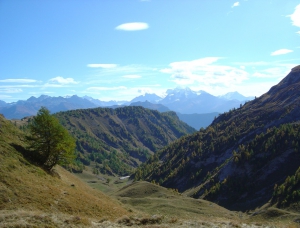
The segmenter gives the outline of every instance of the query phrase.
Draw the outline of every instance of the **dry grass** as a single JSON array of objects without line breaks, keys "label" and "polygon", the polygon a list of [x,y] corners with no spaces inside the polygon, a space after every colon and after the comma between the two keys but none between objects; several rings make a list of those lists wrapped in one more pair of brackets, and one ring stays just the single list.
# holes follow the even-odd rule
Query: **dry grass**
[{"label": "dry grass", "polygon": [[9,211],[3,210],[5,211],[1,211],[0,220],[0,227],[39,227],[74,227],[78,226],[83,227],[83,226],[90,227],[92,224],[89,218],[68,215],[60,213],[46,213],[39,211],[27,211],[19,210],[15,211],[7,210]]},{"label": "dry grass", "polygon": [[54,177],[48,174],[36,167],[20,163],[19,165],[17,160],[4,163],[7,166],[0,170],[1,181],[0,179],[0,210],[16,210],[20,209],[24,210],[33,211],[37,210],[50,213],[61,213],[73,215],[73,216],[99,218],[105,217],[110,219],[114,219],[128,213],[121,205],[99,191],[95,190],[91,188],[68,172],[60,167],[56,167],[56,171],[60,177]]},{"label": "dry grass", "polygon": [[[250,214],[230,211],[211,202],[183,196],[175,192],[147,182],[135,182],[114,193],[114,196],[124,204],[129,206],[138,211],[153,216],[157,216],[162,218],[160,226],[173,227],[241,227],[239,228],[248,227],[256,228],[263,227],[267,227],[271,228],[276,227],[300,227],[296,221],[297,215],[300,219],[300,214],[285,211],[277,209],[270,209],[259,216],[250,216]],[[127,216],[124,223],[133,224],[131,225],[137,224],[135,220]]]},{"label": "dry grass", "polygon": [[162,215],[170,220],[174,220],[174,218],[186,219],[203,218],[210,218],[212,217],[217,220],[219,218],[231,220],[237,220],[240,218],[238,213],[230,211],[213,203],[207,201],[183,196],[174,191],[152,184],[148,182],[135,182],[127,186],[114,193],[114,196],[124,204],[129,205],[136,210],[152,215]]},{"label": "dry grass", "polygon": [[17,150],[25,146],[22,140],[22,133],[9,122],[0,117],[0,187],[0,214],[9,214],[8,211],[21,211],[21,215],[25,212],[30,212],[45,213],[52,216],[43,216],[49,220],[49,222],[53,220],[53,215],[68,215],[75,219],[69,219],[70,223],[81,222],[86,221],[82,218],[87,218],[99,220],[103,218],[110,220],[114,220],[129,213],[121,204],[99,191],[93,189],[76,177],[61,167],[57,166],[54,171],[50,174],[26,160]]}]

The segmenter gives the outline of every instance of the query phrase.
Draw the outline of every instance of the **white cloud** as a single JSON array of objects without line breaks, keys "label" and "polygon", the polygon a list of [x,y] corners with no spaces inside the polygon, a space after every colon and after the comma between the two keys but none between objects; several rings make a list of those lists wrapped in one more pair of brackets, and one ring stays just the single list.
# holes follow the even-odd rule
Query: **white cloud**
[{"label": "white cloud", "polygon": [[293,50],[285,49],[280,49],[278,50],[277,50],[271,53],[271,56],[274,56],[287,54],[293,52]]},{"label": "white cloud", "polygon": [[229,85],[228,87],[224,87],[219,85],[203,86],[200,85],[196,86],[190,86],[190,90],[196,91],[203,90],[215,96],[218,96],[226,94],[226,93],[236,91],[245,96],[259,96],[262,94],[267,92],[269,88],[273,86],[275,84],[272,82],[267,82],[269,81],[265,82],[249,82],[241,84],[235,85]]},{"label": "white cloud", "polygon": [[117,67],[117,64],[87,64],[87,67],[94,68],[102,68],[106,69],[113,68]]},{"label": "white cloud", "polygon": [[300,4],[298,5],[297,5],[293,14],[289,15],[290,19],[291,17],[292,23],[293,25],[299,27],[300,27]]},{"label": "white cloud", "polygon": [[241,4],[239,2],[235,2],[232,6],[232,8],[239,6]]},{"label": "white cloud", "polygon": [[192,85],[196,83],[208,86],[211,85],[217,85],[228,86],[234,84],[239,84],[248,78],[248,74],[245,70],[229,66],[217,65],[213,64],[217,61],[222,58],[216,57],[209,57],[190,61],[175,62],[170,64],[170,68],[162,69],[161,72],[171,74],[170,80],[174,82],[179,85]]},{"label": "white cloud", "polygon": [[119,83],[123,81],[128,81],[128,78],[138,78],[138,76],[143,75],[143,77],[152,76],[153,72],[157,72],[158,70],[151,67],[144,66],[142,65],[137,65],[134,64],[130,65],[118,65],[117,67],[111,68],[95,68],[94,72],[88,77],[85,83],[95,85],[101,83],[102,86],[104,84],[102,83],[107,83],[111,84],[115,83]]},{"label": "white cloud", "polygon": [[141,22],[134,22],[130,23],[126,23],[119,25],[114,29],[118,30],[129,31],[133,31],[144,30],[149,28],[149,25],[147,23]]},{"label": "white cloud", "polygon": [[60,84],[62,85],[73,84],[77,84],[79,83],[73,80],[75,79],[71,78],[64,78],[60,76],[53,78],[48,81],[51,83]]},{"label": "white cloud", "polygon": [[255,70],[255,71],[251,76],[258,78],[262,78],[279,79],[277,80],[281,79],[287,75],[294,66],[294,64],[281,64],[277,63],[272,66],[271,63],[268,68],[260,69]]},{"label": "white cloud", "polygon": [[125,75],[121,77],[124,77],[122,78],[134,79],[141,78],[141,76],[139,75]]},{"label": "white cloud", "polygon": [[9,83],[32,83],[37,82],[36,80],[32,79],[3,79],[5,80],[0,80],[0,82]]},{"label": "white cloud", "polygon": [[48,81],[43,87],[45,88],[46,87],[54,87],[52,88],[64,87],[68,86],[72,84],[78,84],[78,82],[77,82],[72,78],[64,78],[60,76],[53,78],[49,80]]}]

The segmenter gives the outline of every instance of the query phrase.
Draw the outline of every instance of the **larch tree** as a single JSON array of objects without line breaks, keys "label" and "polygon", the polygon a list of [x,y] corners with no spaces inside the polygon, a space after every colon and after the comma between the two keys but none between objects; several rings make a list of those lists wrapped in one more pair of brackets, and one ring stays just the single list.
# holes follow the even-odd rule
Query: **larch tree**
[{"label": "larch tree", "polygon": [[29,136],[27,137],[29,145],[29,148],[32,152],[36,161],[46,169],[50,171],[56,164],[65,165],[70,163],[74,160],[75,141],[65,128],[59,123],[58,119],[51,115],[49,110],[43,106],[38,112],[29,125]]}]

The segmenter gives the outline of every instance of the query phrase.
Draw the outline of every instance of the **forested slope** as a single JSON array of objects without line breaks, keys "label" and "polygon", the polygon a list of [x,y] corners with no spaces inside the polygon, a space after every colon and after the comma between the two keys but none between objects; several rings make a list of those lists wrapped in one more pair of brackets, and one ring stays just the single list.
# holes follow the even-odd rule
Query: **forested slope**
[{"label": "forested slope", "polygon": [[133,167],[137,167],[140,163],[145,161],[150,155],[182,136],[191,133],[195,132],[195,129],[180,121],[174,112],[159,113],[158,111],[146,109],[141,107],[129,106],[131,107],[125,107],[113,109],[107,108],[83,109],[57,113],[55,115],[60,121],[77,140],[77,148],[78,162],[82,162],[85,165],[90,165],[91,162],[96,162],[96,168],[95,172],[99,172],[111,174],[126,175],[130,173]]},{"label": "forested slope", "polygon": [[228,208],[236,210],[248,210],[262,205],[271,199],[275,186],[282,184],[289,175],[294,175],[300,164],[299,130],[300,110],[300,66],[292,69],[291,73],[287,76],[277,85],[272,87],[269,92],[235,110],[231,110],[221,115],[207,128],[188,136],[183,137],[157,153],[138,169],[135,175],[136,180],[142,179],[151,181],[155,181],[164,186],[178,189],[179,191],[192,196],[208,199]]}]

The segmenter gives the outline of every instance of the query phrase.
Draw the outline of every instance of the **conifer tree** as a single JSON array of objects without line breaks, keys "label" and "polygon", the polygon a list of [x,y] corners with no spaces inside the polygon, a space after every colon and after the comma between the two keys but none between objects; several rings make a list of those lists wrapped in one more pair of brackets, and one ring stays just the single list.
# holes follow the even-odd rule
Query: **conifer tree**
[{"label": "conifer tree", "polygon": [[51,115],[48,109],[44,107],[42,107],[37,114],[30,123],[29,128],[30,136],[27,137],[29,145],[29,149],[34,153],[35,160],[46,169],[51,170],[56,164],[65,165],[71,162],[74,158],[75,140],[70,136],[68,132],[59,122],[55,117]]}]

